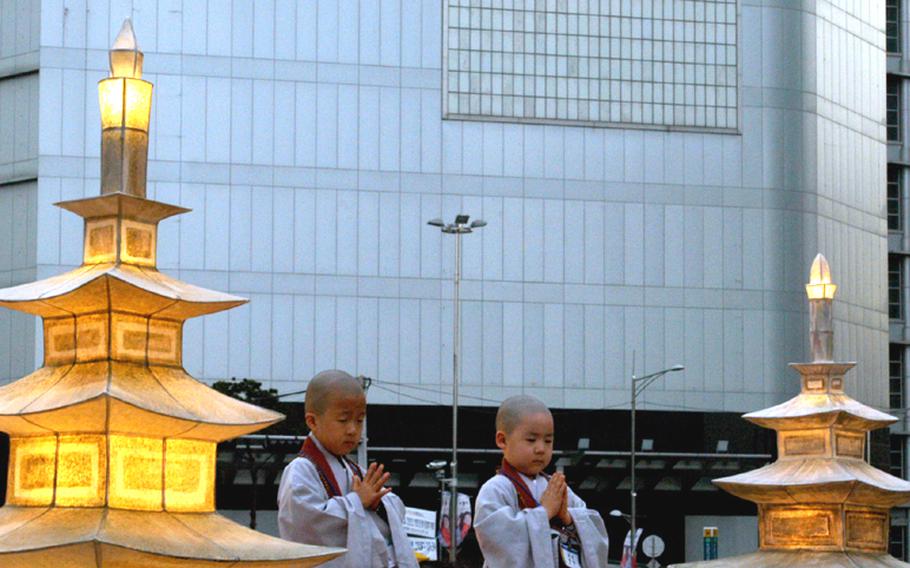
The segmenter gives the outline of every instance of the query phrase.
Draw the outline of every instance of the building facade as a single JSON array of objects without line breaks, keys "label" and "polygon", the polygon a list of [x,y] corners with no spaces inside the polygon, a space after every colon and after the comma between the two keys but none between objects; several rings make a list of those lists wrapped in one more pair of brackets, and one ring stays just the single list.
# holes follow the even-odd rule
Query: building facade
[{"label": "building facade", "polygon": [[[420,421],[451,401],[453,241],[425,222],[465,212],[489,225],[464,239],[461,401],[485,416],[502,398],[522,392],[536,395],[590,429],[591,449],[621,471],[630,377],[684,363],[686,371],[651,386],[638,403],[652,422],[646,451],[670,451],[648,491],[691,491],[713,473],[696,458],[694,480],[676,475],[686,453],[759,455],[762,444],[729,442],[715,416],[766,407],[796,394],[797,378],[786,364],[806,357],[804,284],[815,252],[825,253],[840,287],[835,315],[839,359],[859,361],[847,388],[852,396],[875,407],[888,408],[886,275],[903,249],[891,228],[893,181],[885,161],[902,162],[883,114],[902,69],[900,55],[887,56],[885,0],[794,3],[765,0],[366,0],[360,1],[4,0],[0,2],[0,286],[53,275],[80,262],[80,221],[50,204],[97,194],[100,169],[96,82],[105,76],[107,50],[124,17],[131,17],[145,58],[145,75],[155,86],[149,157],[149,197],[190,207],[194,213],[162,223],[159,267],[184,280],[250,298],[249,305],[187,325],[184,345],[186,370],[205,381],[250,377],[282,393],[302,390],[315,371],[337,367],[374,378],[369,399],[390,417],[406,405]],[[8,381],[33,371],[42,358],[42,336],[33,319],[4,311],[0,316],[0,380]],[[596,477],[590,489],[622,496],[624,478]],[[667,432],[660,423],[686,424],[697,414],[704,431]],[[888,170],[888,219],[881,194]],[[398,417],[406,432],[422,426]],[[466,435],[492,438],[467,426]],[[405,436],[395,446],[419,445]]]}]

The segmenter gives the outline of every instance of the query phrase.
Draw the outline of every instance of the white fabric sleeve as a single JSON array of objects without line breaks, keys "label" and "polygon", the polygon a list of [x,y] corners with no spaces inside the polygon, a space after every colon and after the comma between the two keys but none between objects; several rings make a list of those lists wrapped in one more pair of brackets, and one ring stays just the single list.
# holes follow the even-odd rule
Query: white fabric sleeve
[{"label": "white fabric sleeve", "polygon": [[405,506],[401,499],[393,493],[389,493],[381,499],[386,511],[389,527],[395,554],[395,558],[399,568],[418,568],[419,566],[414,551],[411,547],[404,525],[406,510]]},{"label": "white fabric sleeve", "polygon": [[607,565],[609,541],[604,522],[601,516],[596,510],[588,509],[585,502],[569,489],[569,511],[575,525],[581,543],[583,563],[585,567],[593,568]]},{"label": "white fabric sleeve", "polygon": [[279,512],[278,517],[279,531],[282,538],[305,544],[344,547],[349,551],[338,559],[322,565],[331,568],[363,568],[373,566],[370,525],[358,495],[352,492],[340,497],[328,498],[315,466],[308,460],[298,457],[286,467],[281,480],[278,493]]},{"label": "white fabric sleeve", "polygon": [[505,477],[498,475],[484,484],[479,493],[476,502],[475,531],[487,568],[513,568],[517,567],[556,568],[554,550],[549,523],[545,509],[541,506],[531,509],[520,509],[514,486]]}]

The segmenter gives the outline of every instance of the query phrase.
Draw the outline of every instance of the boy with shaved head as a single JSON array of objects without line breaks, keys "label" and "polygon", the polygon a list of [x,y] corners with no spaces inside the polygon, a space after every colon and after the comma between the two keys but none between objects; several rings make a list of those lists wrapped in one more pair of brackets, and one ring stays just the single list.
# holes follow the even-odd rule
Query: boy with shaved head
[{"label": "boy with shaved head", "polygon": [[299,454],[284,470],[278,491],[279,529],[282,538],[302,543],[347,548],[346,554],[321,566],[333,568],[417,568],[417,562],[403,526],[405,508],[400,499],[384,486],[390,476],[381,464],[371,463],[365,474],[356,464],[345,457],[359,444],[366,412],[366,398],[360,381],[343,371],[333,370],[320,372],[308,383],[305,401],[305,419],[310,431]]},{"label": "boy with shaved head", "polygon": [[487,568],[598,568],[607,565],[608,539],[602,518],[596,511],[587,509],[585,503],[571,491],[562,473],[548,476],[542,473],[552,459],[554,431],[553,418],[548,408],[538,399],[525,395],[509,397],[501,404],[496,417],[496,444],[504,453],[499,473],[483,485],[476,500],[475,531]]}]

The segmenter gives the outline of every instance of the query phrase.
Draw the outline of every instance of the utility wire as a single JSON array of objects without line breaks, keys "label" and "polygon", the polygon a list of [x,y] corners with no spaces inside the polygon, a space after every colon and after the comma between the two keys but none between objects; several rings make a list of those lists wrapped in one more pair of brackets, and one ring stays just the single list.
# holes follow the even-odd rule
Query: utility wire
[{"label": "utility wire", "polygon": [[443,406],[440,402],[424,398],[423,398],[407,393],[396,391],[392,389],[387,388],[380,384],[374,384],[375,388],[400,396],[406,397],[417,401],[426,403],[432,405],[439,406]]},{"label": "utility wire", "polygon": [[[451,388],[446,389],[446,385],[439,385],[444,388],[434,388],[430,386],[372,379],[372,384],[381,390],[427,404],[438,406],[449,406],[443,403],[404,392],[399,389],[409,389],[424,392],[451,396]],[[713,412],[706,408],[644,400],[641,405],[670,409],[697,412]],[[584,409],[560,409],[561,411],[584,412],[593,412],[631,406],[630,400],[596,408]],[[458,395],[462,398],[484,402],[498,406],[502,401],[469,394],[463,392]],[[910,411],[910,407],[902,407],[896,408],[873,405],[865,405],[874,409],[888,413],[902,413]],[[295,395],[306,394],[306,389],[276,395],[279,399]],[[475,411],[478,409],[466,409],[465,410]],[[389,387],[397,387],[398,391]]]},{"label": "utility wire", "polygon": [[[427,392],[431,392],[437,394],[451,394],[451,390],[446,390],[445,388],[439,389],[427,386],[410,384],[406,383],[375,380],[374,382],[381,383],[390,386],[401,388],[407,388]],[[464,398],[487,402],[498,405],[502,403],[500,401],[466,393],[460,391],[459,398]],[[462,387],[467,386],[471,386],[469,385],[462,385]]]},{"label": "utility wire", "polygon": [[[414,385],[406,383],[383,381],[374,379],[374,386],[388,392],[396,394],[416,400],[439,406],[448,406],[448,404],[438,402],[419,397],[400,390],[396,390],[389,387],[406,388],[436,394],[451,395],[451,390],[439,389],[424,385]],[[581,409],[559,409],[563,412],[568,411],[578,413],[586,413],[612,409],[627,406],[631,403],[627,401],[621,402],[597,408]],[[468,398],[490,403],[498,406],[502,401],[479,396],[460,393],[460,397]]]}]

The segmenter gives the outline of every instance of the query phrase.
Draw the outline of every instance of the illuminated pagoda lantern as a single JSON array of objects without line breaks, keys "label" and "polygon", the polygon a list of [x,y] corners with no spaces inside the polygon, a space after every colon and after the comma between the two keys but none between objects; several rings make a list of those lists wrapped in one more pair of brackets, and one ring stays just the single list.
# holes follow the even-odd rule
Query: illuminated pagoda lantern
[{"label": "illuminated pagoda lantern", "polygon": [[837,287],[832,282],[827,261],[820,253],[813,262],[809,283],[806,288],[810,303],[810,330],[812,363],[790,364],[801,376],[801,392],[793,399],[771,408],[747,414],[743,417],[754,423],[777,431],[779,460],[757,470],[714,480],[726,492],[758,504],[759,551],[738,557],[679,565],[689,568],[747,568],[797,566],[858,568],[910,566],[887,554],[890,508],[910,501],[910,483],[875,468],[864,461],[867,433],[894,423],[895,418],[855,401],[844,393],[845,375],[855,364],[834,361],[832,302]]},{"label": "illuminated pagoda lantern", "polygon": [[44,366],[28,376],[0,389],[0,429],[11,436],[6,507],[0,508],[0,566],[7,568],[250,567],[314,567],[339,555],[343,550],[290,543],[247,529],[214,513],[216,443],[261,429],[283,419],[283,415],[227,397],[194,380],[182,368],[182,328],[186,319],[234,308],[247,300],[186,284],[156,271],[157,225],[162,220],[189,210],[145,199],[148,134],[152,85],[141,79],[143,58],[127,19],[110,53],[111,76],[99,82],[102,123],[101,196],[57,204],[85,219],[83,264],[73,271],[41,281],[0,290],[0,306],[42,317],[44,330]]}]

